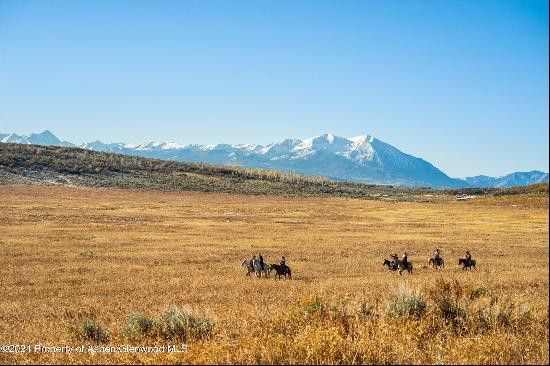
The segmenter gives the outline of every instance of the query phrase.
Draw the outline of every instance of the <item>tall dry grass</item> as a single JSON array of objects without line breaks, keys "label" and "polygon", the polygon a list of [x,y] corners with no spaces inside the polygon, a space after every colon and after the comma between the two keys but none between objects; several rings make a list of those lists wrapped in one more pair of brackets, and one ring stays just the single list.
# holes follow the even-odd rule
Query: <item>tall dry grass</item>
[{"label": "tall dry grass", "polygon": [[[464,202],[452,201],[428,204],[343,199],[256,197],[220,194],[145,192],[141,191],[24,186],[0,186],[0,343],[60,345],[69,344],[171,344],[185,342],[190,346],[188,353],[134,354],[127,353],[54,355],[45,353],[16,354],[0,352],[0,363],[477,363],[548,363],[548,196],[487,197]],[[293,281],[245,278],[239,261],[260,251],[269,263],[284,254],[293,271]],[[387,274],[381,260],[390,253],[407,251],[416,268],[414,275]],[[442,272],[423,267],[436,247],[441,248],[447,266]],[[478,271],[463,272],[455,261],[468,249],[478,261]]]}]

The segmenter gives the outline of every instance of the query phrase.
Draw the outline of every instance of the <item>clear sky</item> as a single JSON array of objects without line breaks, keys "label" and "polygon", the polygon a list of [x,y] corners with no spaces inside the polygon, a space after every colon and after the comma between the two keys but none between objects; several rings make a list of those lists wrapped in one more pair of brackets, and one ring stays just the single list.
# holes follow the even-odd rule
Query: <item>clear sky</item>
[{"label": "clear sky", "polygon": [[496,175],[535,169],[548,171],[548,99],[549,95],[548,52],[548,1],[538,1],[388,1],[265,0],[189,1],[0,1],[0,132],[26,134],[49,129],[60,138],[77,143],[98,139],[107,142],[175,141],[181,143],[254,143],[265,144],[285,137],[306,138],[327,132],[346,137],[369,133],[405,152],[426,159],[451,176]]}]

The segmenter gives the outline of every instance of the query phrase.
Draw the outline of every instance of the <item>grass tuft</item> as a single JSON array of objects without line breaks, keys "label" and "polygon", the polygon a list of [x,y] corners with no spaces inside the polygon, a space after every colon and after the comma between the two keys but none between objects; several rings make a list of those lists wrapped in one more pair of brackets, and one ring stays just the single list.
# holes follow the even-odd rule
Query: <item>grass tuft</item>
[{"label": "grass tuft", "polygon": [[85,319],[81,321],[75,320],[68,320],[68,327],[71,334],[79,341],[87,341],[95,343],[106,343],[110,340],[110,335],[109,331],[101,326],[91,319]]},{"label": "grass tuft", "polygon": [[402,319],[406,319],[412,317],[419,318],[425,315],[427,311],[427,302],[425,296],[418,291],[410,291],[406,286],[401,286],[396,297],[388,302],[386,308],[386,313],[393,318]]},{"label": "grass tuft", "polygon": [[131,315],[128,319],[127,322],[122,331],[123,336],[132,340],[133,340],[150,335],[154,331],[155,322],[149,317],[141,313]]},{"label": "grass tuft", "polygon": [[188,341],[189,339],[193,339],[197,340],[210,338],[214,329],[214,322],[208,317],[201,318],[196,316],[189,310],[173,307],[166,310],[162,315],[160,327],[160,333],[162,337],[168,340],[173,340]]}]

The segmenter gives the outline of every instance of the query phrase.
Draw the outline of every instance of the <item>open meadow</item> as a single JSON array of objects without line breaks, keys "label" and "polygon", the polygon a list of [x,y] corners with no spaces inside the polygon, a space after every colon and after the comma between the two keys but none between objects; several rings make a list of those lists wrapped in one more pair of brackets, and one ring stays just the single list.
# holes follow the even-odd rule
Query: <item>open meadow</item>
[{"label": "open meadow", "polygon": [[[237,194],[16,185],[0,185],[0,345],[30,345],[32,352],[0,352],[0,364],[49,363],[435,363],[548,363],[549,289],[548,194],[480,197],[467,201],[456,201],[450,195],[438,202],[423,203],[324,197],[249,196]],[[247,277],[240,261],[260,252],[268,263],[277,263],[283,254],[292,270],[292,281]],[[89,353],[87,345],[178,345],[187,344],[188,352],[125,352]],[[401,254],[406,250],[415,267],[413,275],[389,273],[382,263],[393,252]],[[48,346],[85,345],[85,352],[57,353],[33,350],[36,343]],[[436,247],[440,248],[447,265],[440,272],[426,266]],[[477,270],[464,272],[457,262],[468,249],[477,261]]]}]

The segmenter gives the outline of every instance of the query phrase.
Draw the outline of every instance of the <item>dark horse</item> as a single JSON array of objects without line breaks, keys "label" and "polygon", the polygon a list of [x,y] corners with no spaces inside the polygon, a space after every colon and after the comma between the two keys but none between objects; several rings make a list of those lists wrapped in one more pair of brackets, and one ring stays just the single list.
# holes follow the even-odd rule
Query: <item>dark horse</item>
[{"label": "dark horse", "polygon": [[458,262],[459,265],[463,264],[463,270],[467,269],[468,268],[471,270],[472,267],[477,270],[476,265],[476,260],[472,259],[469,260],[464,258],[460,258]]},{"label": "dark horse", "polygon": [[437,269],[444,268],[444,260],[440,257],[434,257],[429,259],[429,264],[433,267]]},{"label": "dark horse", "polygon": [[292,279],[290,267],[277,264],[271,264],[271,269],[276,271],[276,273],[274,277],[275,279],[279,278],[280,279],[283,275],[285,278],[289,277],[289,279]]},{"label": "dark horse", "polygon": [[397,265],[393,262],[387,259],[384,259],[383,265],[387,266],[389,271],[393,270],[397,270]]},{"label": "dark horse", "polygon": [[413,266],[411,261],[409,261],[405,264],[401,261],[400,260],[394,261],[390,261],[386,259],[384,259],[383,265],[387,266],[389,271],[397,271],[401,275],[403,270],[407,270],[408,274],[412,274],[413,270]]}]

